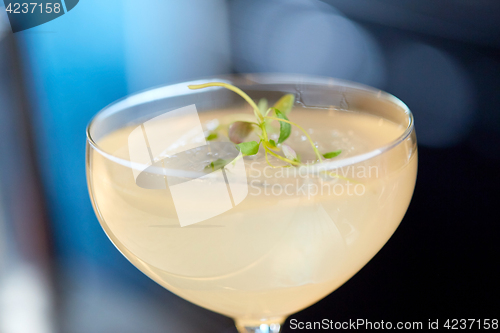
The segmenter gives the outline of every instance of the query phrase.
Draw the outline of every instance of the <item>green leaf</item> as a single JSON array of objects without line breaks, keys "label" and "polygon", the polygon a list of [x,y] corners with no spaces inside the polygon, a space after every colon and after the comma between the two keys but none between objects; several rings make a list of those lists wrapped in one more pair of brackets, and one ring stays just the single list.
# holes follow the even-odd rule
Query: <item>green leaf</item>
[{"label": "green leaf", "polygon": [[283,96],[275,103],[273,107],[281,111],[283,114],[288,115],[290,112],[294,104],[294,98],[295,98],[293,94],[288,94]]},{"label": "green leaf", "polygon": [[217,159],[205,167],[205,170],[209,170],[211,169],[213,171],[223,168],[224,166],[230,162],[229,160],[221,159]]},{"label": "green leaf", "polygon": [[263,98],[259,100],[258,107],[260,112],[264,117],[268,108],[268,103],[267,99]]},{"label": "green leaf", "polygon": [[245,139],[252,131],[253,130],[252,123],[243,121],[236,121],[230,126],[229,131],[229,139],[234,143],[238,144],[242,143]]},{"label": "green leaf", "polygon": [[341,155],[342,150],[338,150],[336,151],[330,152],[323,154],[323,158],[324,157],[327,159],[333,158],[339,155],[340,153]]},{"label": "green leaf", "polygon": [[276,147],[276,145],[275,141],[271,139],[270,141],[269,139],[269,142],[272,147]]},{"label": "green leaf", "polygon": [[260,143],[258,143],[255,141],[251,141],[249,142],[243,142],[239,144],[237,144],[238,149],[245,155],[247,156],[250,155],[254,155],[258,153]]},{"label": "green leaf", "polygon": [[218,138],[218,134],[214,132],[213,132],[209,134],[206,138],[207,141],[211,141],[216,139]]},{"label": "green leaf", "polygon": [[[290,136],[291,132],[291,124],[289,123],[280,121],[280,135],[278,140],[278,144],[283,142]],[[280,110],[276,109],[274,109],[275,112],[277,117],[281,119],[288,120],[288,119],[285,114],[283,114]]]}]

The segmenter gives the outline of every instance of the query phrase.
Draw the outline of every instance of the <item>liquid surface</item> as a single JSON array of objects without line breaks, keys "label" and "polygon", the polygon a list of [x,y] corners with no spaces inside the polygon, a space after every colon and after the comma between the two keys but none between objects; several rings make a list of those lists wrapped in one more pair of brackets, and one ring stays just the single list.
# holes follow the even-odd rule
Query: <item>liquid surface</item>
[{"label": "liquid surface", "polygon": [[[387,241],[399,224],[409,204],[415,183],[417,163],[414,137],[394,148],[369,160],[334,170],[334,174],[299,174],[296,168],[270,168],[266,162],[262,151],[256,156],[243,158],[249,193],[241,201],[224,212],[198,223],[181,227],[174,202],[175,192],[169,189],[148,189],[139,187],[130,168],[105,158],[99,152],[91,151],[90,180],[94,201],[102,226],[112,241],[133,264],[157,282],[183,298],[217,312],[243,320],[255,320],[281,318],[312,304],[330,293],[363,267]],[[342,149],[342,154],[334,159],[340,160],[372,151],[394,141],[405,129],[384,119],[352,112],[304,109],[294,109],[288,118],[306,128],[322,153]],[[98,143],[103,150],[125,160],[129,160],[128,139],[135,126],[114,131]],[[238,109],[199,113],[202,127],[206,131],[231,119]],[[314,160],[313,150],[303,134],[294,128],[287,144],[293,147],[305,162]],[[194,202],[186,202],[195,212],[206,208],[202,198],[214,200],[214,192],[198,193]],[[207,164],[217,156],[210,156],[199,163],[185,163],[183,168],[207,172]],[[276,159],[269,159],[275,165],[283,164]],[[222,134],[218,141],[227,141]],[[168,120],[182,123],[182,119]],[[277,139],[277,131],[270,136]],[[168,155],[154,157],[160,160]]]}]

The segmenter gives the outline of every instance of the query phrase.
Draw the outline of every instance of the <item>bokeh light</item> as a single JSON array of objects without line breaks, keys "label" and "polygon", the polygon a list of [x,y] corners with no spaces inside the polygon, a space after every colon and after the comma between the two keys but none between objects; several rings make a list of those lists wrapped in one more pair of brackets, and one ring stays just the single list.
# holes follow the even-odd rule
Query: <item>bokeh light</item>
[{"label": "bokeh light", "polygon": [[335,77],[359,82],[378,87],[383,87],[385,80],[385,66],[382,54],[376,40],[362,27],[344,16],[332,7],[317,1],[298,0],[290,2],[272,1],[235,1],[231,8],[233,55],[235,69],[239,72],[275,72],[296,73]]}]

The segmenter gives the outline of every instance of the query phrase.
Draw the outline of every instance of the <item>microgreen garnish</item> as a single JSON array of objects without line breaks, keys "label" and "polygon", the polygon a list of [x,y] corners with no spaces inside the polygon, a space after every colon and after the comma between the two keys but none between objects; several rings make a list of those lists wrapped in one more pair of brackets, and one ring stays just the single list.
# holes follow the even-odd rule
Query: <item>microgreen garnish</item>
[{"label": "microgreen garnish", "polygon": [[252,131],[253,130],[252,126],[253,124],[249,122],[240,121],[236,121],[230,126],[229,131],[229,138],[233,143],[238,144],[243,143],[246,138]]},{"label": "microgreen garnish", "polygon": [[335,157],[339,155],[342,151],[341,150],[337,150],[337,151],[330,152],[323,154],[323,157],[327,158],[325,159],[330,159]]},{"label": "microgreen garnish", "polygon": [[278,109],[279,110],[286,115],[290,113],[293,106],[295,100],[294,95],[290,94],[287,94],[282,97],[274,104],[274,108]]},{"label": "microgreen garnish", "polygon": [[282,150],[286,158],[287,158],[293,161],[300,162],[295,151],[289,146],[285,144],[282,144]]},{"label": "microgreen garnish", "polygon": [[213,171],[223,168],[229,161],[227,160],[222,159],[218,158],[220,159],[215,160],[205,167],[205,170],[210,169]]},{"label": "microgreen garnish", "polygon": [[248,155],[246,156],[258,154],[260,142],[258,143],[255,141],[250,141],[248,142],[243,142],[236,145],[243,155]]},{"label": "microgreen garnish", "polygon": [[[291,124],[286,122],[280,121],[280,135],[278,140],[278,144],[283,142],[290,136],[291,132]],[[277,117],[281,119],[288,120],[285,114],[280,111],[276,108],[273,108]]]},{"label": "microgreen garnish", "polygon": [[207,141],[211,141],[216,139],[218,138],[218,134],[214,132],[211,133],[210,132],[206,138]]},{"label": "microgreen garnish", "polygon": [[[305,129],[299,125],[289,120],[287,116],[291,112],[294,102],[294,95],[290,94],[285,95],[278,100],[272,107],[268,108],[268,103],[266,99],[261,99],[257,105],[249,96],[240,89],[232,85],[220,82],[211,82],[206,84],[194,85],[189,85],[189,89],[199,89],[209,87],[218,86],[226,88],[238,94],[249,103],[252,108],[257,122],[245,121],[234,121],[229,128],[228,135],[230,139],[245,156],[257,154],[261,143],[264,150],[265,156],[267,163],[273,167],[279,167],[298,166],[302,165],[295,151],[289,146],[283,143],[291,136],[292,126],[297,128],[303,133],[310,143],[319,163],[322,162],[324,158],[332,158],[338,156],[342,150],[321,154]],[[278,120],[280,127],[277,144],[273,139],[269,139],[269,134],[272,130],[270,123]],[[269,162],[268,155],[273,156],[287,163],[285,166],[274,166]],[[253,131],[260,138],[259,142],[255,141],[244,141]],[[218,160],[212,163],[207,167],[215,168]],[[284,156],[275,153],[280,151],[280,146]],[[207,140],[216,138],[209,135]],[[273,111],[275,116],[268,115]]]},{"label": "microgreen garnish", "polygon": [[259,100],[258,106],[259,110],[264,117],[268,108],[268,103],[267,99],[263,98]]}]

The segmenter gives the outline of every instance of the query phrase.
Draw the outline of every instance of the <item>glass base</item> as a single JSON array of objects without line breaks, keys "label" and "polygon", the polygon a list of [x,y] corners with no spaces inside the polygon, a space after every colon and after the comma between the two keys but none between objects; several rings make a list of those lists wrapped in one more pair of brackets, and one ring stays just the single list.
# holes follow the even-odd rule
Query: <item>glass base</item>
[{"label": "glass base", "polygon": [[251,322],[245,321],[235,320],[236,326],[239,333],[279,333],[281,329],[284,319],[276,320],[260,322]]},{"label": "glass base", "polygon": [[237,326],[238,332],[241,333],[279,333],[281,328],[281,324],[269,324],[271,325],[265,324],[261,324],[260,326],[252,327],[247,327],[249,326],[243,327]]}]

